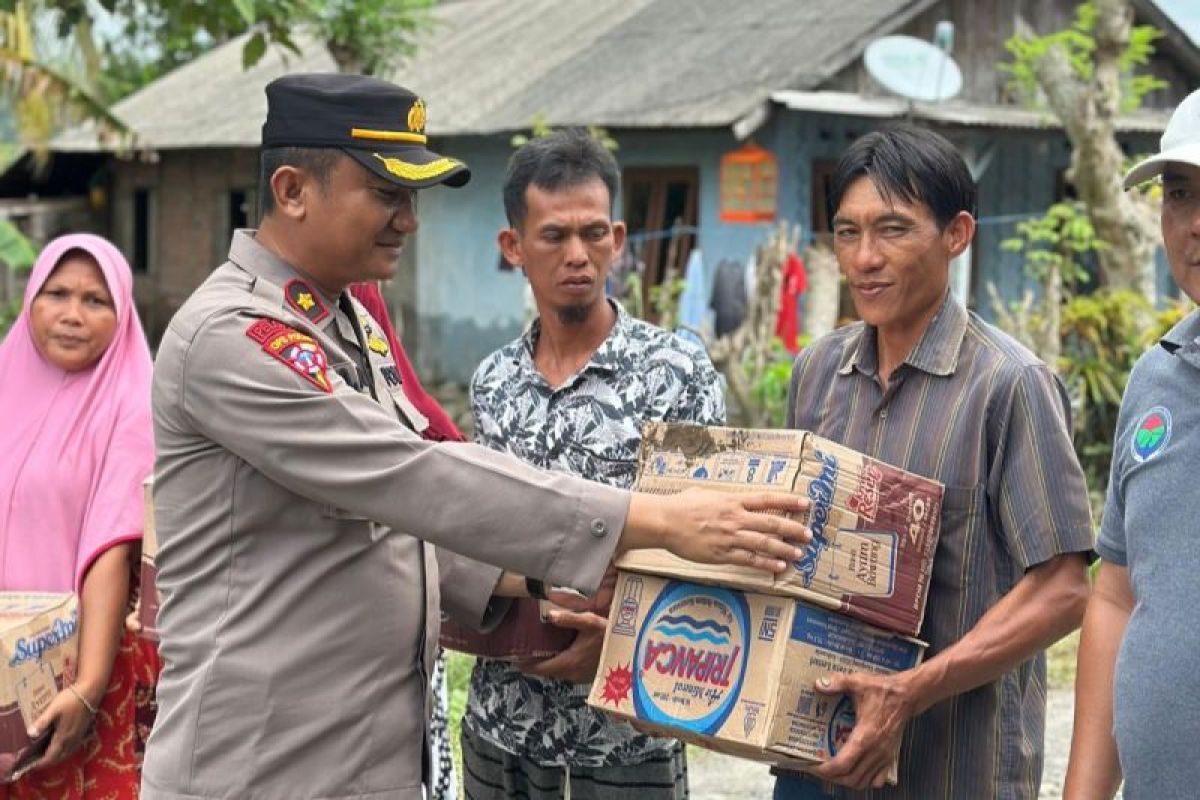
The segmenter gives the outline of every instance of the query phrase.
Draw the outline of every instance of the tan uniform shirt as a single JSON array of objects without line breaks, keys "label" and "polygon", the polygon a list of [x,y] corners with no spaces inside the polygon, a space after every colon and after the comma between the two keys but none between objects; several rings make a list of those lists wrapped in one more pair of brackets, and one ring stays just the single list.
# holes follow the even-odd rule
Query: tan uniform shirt
[{"label": "tan uniform shirt", "polygon": [[[158,351],[153,388],[155,431],[161,651],[166,664],[158,688],[159,715],[147,748],[142,796],[146,800],[309,800],[341,798],[420,799],[428,669],[437,637],[437,563],[417,535],[441,547],[557,584],[593,591],[611,557],[628,509],[628,493],[564,475],[538,472],[510,456],[469,444],[429,444],[408,427],[423,421],[404,397],[391,356],[366,334],[362,306],[298,294],[294,271],[244,232],[237,233],[228,257],[173,318]],[[486,577],[470,588],[479,598],[491,591],[497,572],[479,569]],[[456,582],[468,584],[472,568],[464,558]]]}]

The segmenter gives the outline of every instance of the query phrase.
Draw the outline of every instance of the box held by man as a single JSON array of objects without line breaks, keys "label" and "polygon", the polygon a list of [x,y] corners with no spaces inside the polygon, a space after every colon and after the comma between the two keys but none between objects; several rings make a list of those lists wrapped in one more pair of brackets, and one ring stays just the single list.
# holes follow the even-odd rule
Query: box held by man
[{"label": "box held by man", "polygon": [[912,668],[920,662],[925,645],[792,598],[686,582],[622,571],[618,580],[600,664],[588,701],[592,706],[652,730],[719,751],[800,771],[831,758],[848,736],[855,722],[849,696],[817,694],[813,688],[816,678],[830,673],[859,671],[883,674]]},{"label": "box held by man", "polygon": [[796,597],[905,635],[916,636],[922,624],[934,554],[940,529],[942,484],[907,472],[805,431],[761,430],[694,426],[653,422],[645,425],[639,460],[637,491],[666,494],[694,487],[736,492],[789,491],[808,497],[813,505],[801,519],[814,534],[804,557],[778,575],[748,568],[705,565],[684,560],[662,550],[634,551],[623,556],[616,564],[622,569]]}]

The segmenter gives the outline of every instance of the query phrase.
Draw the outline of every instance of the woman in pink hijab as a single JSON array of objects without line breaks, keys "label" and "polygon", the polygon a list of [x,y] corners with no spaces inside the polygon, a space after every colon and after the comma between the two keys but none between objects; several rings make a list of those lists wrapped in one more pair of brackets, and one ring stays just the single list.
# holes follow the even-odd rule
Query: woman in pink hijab
[{"label": "woman in pink hijab", "polygon": [[159,664],[153,646],[123,631],[143,527],[141,483],[152,472],[154,456],[150,410],[151,357],[133,304],[133,278],[126,260],[110,242],[90,234],[62,236],[48,244],[37,259],[25,294],[23,310],[0,345],[0,529],[0,591],[76,592],[80,600],[79,654],[75,681],[62,689],[33,727],[36,733],[52,730],[48,749],[32,771],[0,791],[0,799],[74,800],[86,798],[136,799],[140,780],[140,740],[147,727],[144,715],[153,713],[153,687]]}]

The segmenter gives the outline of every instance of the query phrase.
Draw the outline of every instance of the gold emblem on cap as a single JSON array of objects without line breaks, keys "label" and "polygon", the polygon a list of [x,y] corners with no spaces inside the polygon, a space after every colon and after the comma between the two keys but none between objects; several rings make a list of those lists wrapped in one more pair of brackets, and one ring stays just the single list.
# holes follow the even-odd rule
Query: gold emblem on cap
[{"label": "gold emblem on cap", "polygon": [[418,98],[413,104],[408,113],[407,120],[409,130],[418,133],[423,133],[426,125],[426,107],[423,100]]}]

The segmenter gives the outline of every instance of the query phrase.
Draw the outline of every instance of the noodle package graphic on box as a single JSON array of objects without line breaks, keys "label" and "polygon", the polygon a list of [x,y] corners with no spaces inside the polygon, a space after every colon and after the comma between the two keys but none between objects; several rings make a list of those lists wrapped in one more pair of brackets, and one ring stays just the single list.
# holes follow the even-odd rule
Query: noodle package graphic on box
[{"label": "noodle package graphic on box", "polygon": [[925,645],[792,599],[625,572],[620,572],[600,666],[588,702],[596,708],[719,751],[800,770],[832,757],[851,731],[855,721],[849,697],[818,695],[812,688],[817,678],[832,672],[893,672],[917,666]]},{"label": "noodle package graphic on box", "polygon": [[74,680],[78,646],[78,611],[76,598],[73,594],[0,592],[0,734],[0,783],[15,781],[40,755],[49,741],[49,732],[35,741],[28,736],[27,730],[42,714],[59,691]]},{"label": "noodle package graphic on box", "polygon": [[653,423],[644,426],[637,487],[642,492],[666,494],[697,487],[736,492],[783,491],[809,498],[812,507],[799,519],[811,528],[813,538],[803,557],[778,576],[747,568],[699,564],[676,557],[664,550],[631,551],[617,562],[623,569],[800,598],[906,635],[916,635],[922,622],[934,554],[940,528],[942,484],[899,469],[805,431],[754,430]]}]

